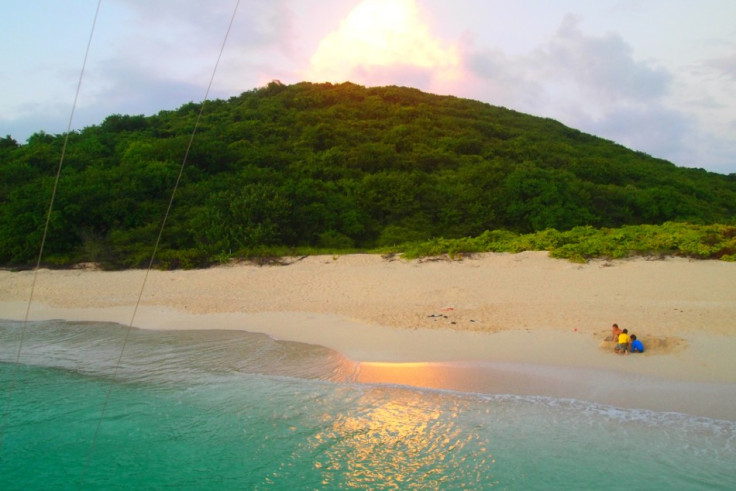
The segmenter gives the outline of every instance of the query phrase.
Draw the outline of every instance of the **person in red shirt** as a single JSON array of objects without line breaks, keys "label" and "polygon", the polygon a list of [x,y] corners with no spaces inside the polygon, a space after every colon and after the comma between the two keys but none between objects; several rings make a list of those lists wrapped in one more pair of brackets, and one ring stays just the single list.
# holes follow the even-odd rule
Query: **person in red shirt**
[{"label": "person in red shirt", "polygon": [[617,342],[618,338],[622,331],[619,328],[618,324],[614,323],[612,326],[612,332],[610,340],[611,341]]}]

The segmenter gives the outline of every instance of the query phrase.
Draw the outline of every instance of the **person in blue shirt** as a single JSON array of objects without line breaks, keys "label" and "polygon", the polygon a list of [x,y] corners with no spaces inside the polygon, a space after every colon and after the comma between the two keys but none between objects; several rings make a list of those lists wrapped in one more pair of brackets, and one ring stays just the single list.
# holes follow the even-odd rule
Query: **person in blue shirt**
[{"label": "person in blue shirt", "polygon": [[636,335],[632,334],[630,337],[631,342],[630,347],[630,352],[633,353],[640,352],[638,353],[643,353],[644,351],[643,343],[639,340],[637,339]]}]

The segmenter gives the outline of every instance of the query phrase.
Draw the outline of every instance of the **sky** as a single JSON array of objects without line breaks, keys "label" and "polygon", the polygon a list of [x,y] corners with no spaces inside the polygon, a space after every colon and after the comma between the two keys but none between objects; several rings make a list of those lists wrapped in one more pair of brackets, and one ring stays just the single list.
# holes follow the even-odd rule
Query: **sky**
[{"label": "sky", "polygon": [[736,0],[311,0],[101,0],[96,18],[98,0],[4,0],[0,27],[0,136],[10,135],[21,143],[38,130],[54,134],[98,124],[111,114],[153,114],[206,98],[228,98],[278,80],[287,85],[302,81],[338,83],[348,81],[364,86],[405,85],[427,92],[473,99],[547,118],[686,167],[697,167],[724,174],[736,173]]}]

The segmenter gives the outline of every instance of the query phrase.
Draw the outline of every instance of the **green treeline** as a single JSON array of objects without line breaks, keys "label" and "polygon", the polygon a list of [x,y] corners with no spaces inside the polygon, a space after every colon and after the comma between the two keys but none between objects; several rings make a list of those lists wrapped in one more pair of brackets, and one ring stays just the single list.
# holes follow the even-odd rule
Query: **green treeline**
[{"label": "green treeline", "polygon": [[[110,115],[100,124],[70,134],[44,249],[44,264],[61,266],[90,260],[114,268],[146,266],[178,178],[180,183],[160,241],[157,264],[162,267],[193,267],[269,251],[310,250],[373,250],[411,243],[431,249],[446,240],[451,250],[464,240],[469,251],[487,248],[490,235],[526,237],[606,229],[677,222],[701,225],[736,223],[736,177],[677,166],[545,119],[466,99],[428,94],[412,88],[300,83],[288,86],[273,81],[266,87],[205,104],[192,146],[188,146],[202,104],[192,103],[151,116]],[[9,136],[0,140],[0,265],[20,267],[35,262],[65,136],[38,132],[21,145]],[[731,256],[727,248],[710,256]],[[720,231],[728,237],[731,226]]]}]

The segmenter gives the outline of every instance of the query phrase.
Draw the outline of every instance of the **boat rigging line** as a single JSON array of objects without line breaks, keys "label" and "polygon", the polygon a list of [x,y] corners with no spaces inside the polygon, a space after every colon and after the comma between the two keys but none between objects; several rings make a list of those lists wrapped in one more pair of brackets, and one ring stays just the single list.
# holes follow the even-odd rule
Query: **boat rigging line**
[{"label": "boat rigging line", "polygon": [[155,259],[163,232],[170,213],[183,172],[208,99],[211,88],[239,7],[240,0],[236,0],[223,40],[218,53],[206,91],[191,133],[167,207],[153,249],[130,320],[126,328],[122,346],[114,368],[113,374],[93,437],[80,480],[79,487],[81,488],[93,454],[99,431],[105,416],[108,407],[114,381],[117,379],[117,375],[132,328],[139,309],[147,281]]},{"label": "boat rigging line", "polygon": [[51,216],[59,183],[67,146],[84,76],[101,6],[102,0],[98,0],[85,52],[81,69],[61,151],[47,211],[36,263],[33,271],[31,287],[21,328],[20,337],[14,363],[11,377],[6,394],[6,400],[2,423],[0,430],[0,450],[3,446],[6,425],[9,414],[13,391],[17,380],[17,375],[26,329],[30,316],[30,311],[34,296],[35,288],[50,224]]},{"label": "boat rigging line", "polygon": [[[193,127],[165,213],[160,226],[130,320],[126,327],[122,345],[116,361],[104,401],[78,484],[79,489],[83,486],[86,474],[93,455],[100,429],[108,407],[112,391],[125,351],[141,302],[147,281],[155,259],[159,246],[188,158],[196,134],[229,36],[240,5],[240,0],[236,0],[213,68],[201,106]],[[2,449],[7,421],[10,411],[13,390],[17,382],[17,376],[26,328],[29,321],[38,273],[40,268],[55,200],[75,112],[77,107],[89,55],[103,0],[98,0],[73,102],[58,165],[48,208],[37,260],[34,269],[33,277],[14,363],[14,367],[6,394],[6,399],[0,435],[0,449]]]}]

